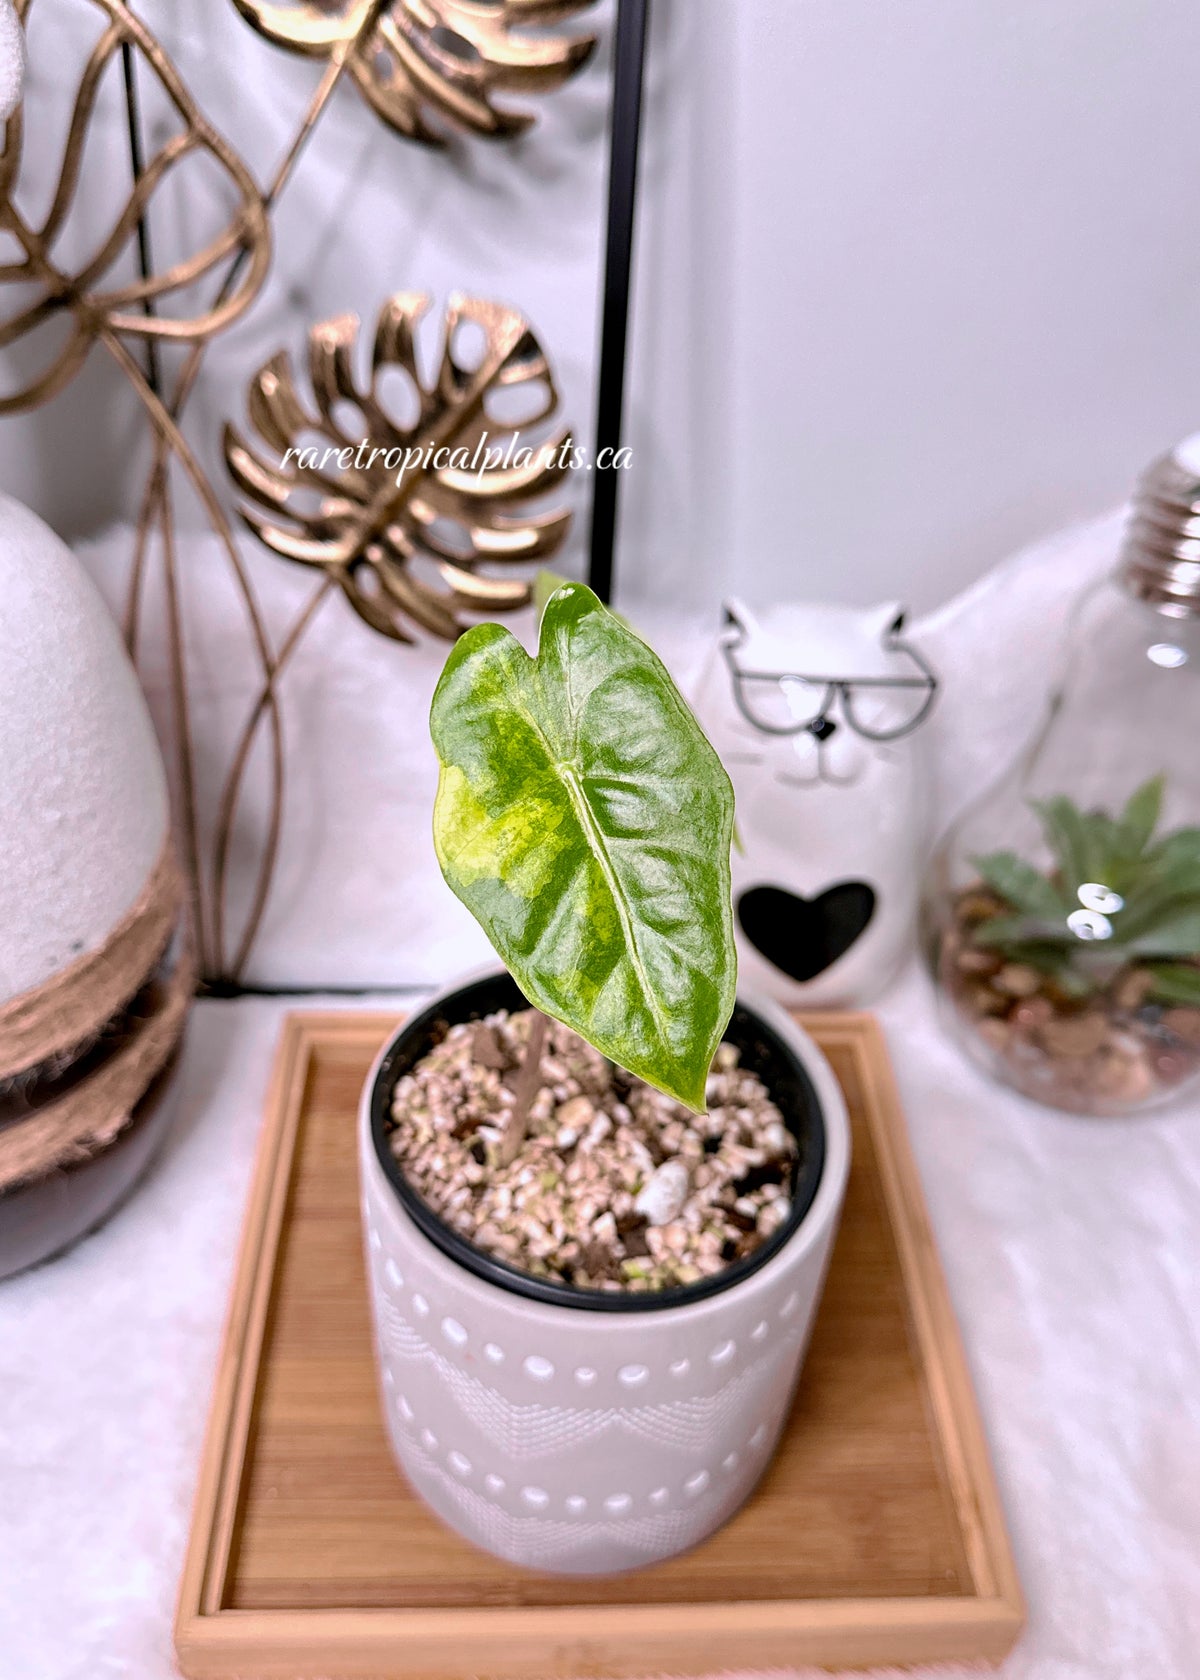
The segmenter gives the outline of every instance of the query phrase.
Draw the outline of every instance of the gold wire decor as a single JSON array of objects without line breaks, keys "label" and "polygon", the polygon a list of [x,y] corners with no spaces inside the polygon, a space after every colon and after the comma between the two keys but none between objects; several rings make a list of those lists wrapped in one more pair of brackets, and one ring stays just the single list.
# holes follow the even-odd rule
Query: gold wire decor
[{"label": "gold wire decor", "polygon": [[[40,372],[0,398],[0,412],[21,412],[48,400],[64,388],[97,343],[107,352],[139,398],[155,439],[155,457],[138,527],[125,628],[131,653],[138,653],[139,605],[149,544],[158,536],[163,574],[172,715],[170,743],[179,789],[179,828],[190,888],[191,931],[201,973],[214,977],[225,966],[211,939],[206,913],[176,558],[170,461],[176,464],[216,535],[234,578],[268,688],[273,660],[264,628],[227,515],[196,455],[176,421],[205,344],[247,309],[260,288],[270,259],[268,204],[241,158],[206,122],[169,55],[141,18],[118,0],[78,0],[74,9],[95,21],[96,35],[77,84],[50,209],[41,219],[23,205],[24,112],[20,106],[7,121],[0,156],[0,230],[20,255],[0,269],[0,280],[35,295],[0,323],[0,346],[57,334],[61,341]],[[137,148],[131,160],[133,182],[98,249],[80,267],[56,260],[56,250],[67,241],[101,91],[118,77],[134,88],[138,72],[155,78],[174,111],[174,129],[148,159]],[[158,190],[196,162],[215,163],[235,192],[235,210],[215,235],[196,252],[157,274],[148,258],[148,210]],[[261,916],[274,857],[282,798],[282,740],[277,707],[268,706],[273,728],[270,761],[272,815],[248,917],[250,940]],[[172,343],[187,345],[190,357],[172,402],[164,399],[158,350]],[[208,307],[194,308],[189,293],[224,263],[224,280]],[[125,266],[136,242],[139,278],[106,285],[106,275]],[[18,14],[35,59],[27,31],[35,0],[19,0]]]},{"label": "gold wire decor", "polygon": [[[541,558],[561,543],[570,515],[527,510],[525,503],[553,488],[562,460],[465,474],[436,468],[344,469],[323,476],[263,459],[229,431],[226,458],[247,502],[243,515],[271,550],[324,574],[300,613],[273,643],[224,505],[180,426],[209,342],[250,307],[270,264],[270,215],[343,75],[350,73],[378,112],[401,133],[436,141],[426,111],[490,135],[517,134],[533,119],[492,106],[493,92],[553,89],[588,57],[590,38],[562,41],[543,31],[592,0],[380,0],[239,7],[268,37],[324,60],[320,80],[267,186],[260,188],[240,156],[208,123],[160,41],[124,0],[59,0],[59,8],[92,20],[95,36],[74,93],[49,209],[34,214],[22,189],[23,112],[8,118],[0,151],[0,232],[13,256],[0,266],[0,285],[21,286],[21,302],[0,319],[0,347],[49,339],[37,371],[0,397],[0,413],[29,410],[64,389],[96,344],[107,352],[142,404],[155,445],[139,507],[125,613],[126,640],[136,662],[144,651],[147,579],[156,562],[161,576],[171,715],[167,750],[175,765],[178,828],[190,885],[190,916],[200,972],[212,986],[236,986],[245,970],[266,906],[282,832],[285,760],[278,682],[323,601],[339,585],[368,623],[400,641],[410,640],[407,623],[453,637],[465,612],[506,610],[529,598],[526,582],[485,572],[483,565]],[[549,420],[558,402],[550,369],[526,322],[511,309],[459,299],[448,310],[441,366],[433,386],[422,386],[412,351],[423,298],[402,293],[381,314],[370,383],[359,392],[350,367],[357,322],[348,315],[323,323],[309,336],[313,410],[301,402],[284,355],[272,359],[250,382],[250,419],[259,441],[282,454],[308,430],[331,442],[343,438],[334,404],[356,403],[364,437],[399,447],[474,443],[486,429],[501,441],[515,428],[487,406],[513,386],[542,396],[519,423],[525,428]],[[185,486],[211,528],[237,593],[261,682],[220,783],[210,855],[203,855],[176,529],[176,491]],[[102,91],[117,76],[123,78],[132,181],[99,244],[84,261],[66,258]],[[154,266],[149,214],[165,184],[176,187],[190,169],[208,173],[201,203],[210,201],[214,164],[234,205],[205,243],[160,272]],[[138,108],[138,77],[153,79],[174,116],[167,135],[143,156]],[[245,780],[263,731],[268,794],[264,828],[251,827],[241,810]],[[380,384],[385,373],[410,378],[418,415],[409,425],[388,414]],[[255,860],[246,902],[231,927],[230,865],[235,847]],[[460,325],[484,330],[483,358],[469,362],[454,349]],[[17,0],[22,26],[51,5]],[[318,513],[300,511],[316,489]]]},{"label": "gold wire decor", "polygon": [[[69,382],[95,342],[111,336],[198,342],[223,329],[246,309],[262,285],[269,261],[269,237],[264,203],[245,164],[205,121],[164,50],[135,16],[113,0],[91,0],[108,20],[80,76],[50,207],[39,221],[22,211],[17,202],[24,146],[24,115],[20,106],[7,121],[0,155],[0,226],[20,248],[18,260],[0,266],[0,283],[22,282],[35,288],[33,300],[0,322],[0,346],[7,346],[53,322],[68,321],[67,336],[41,373],[13,392],[0,395],[0,412],[21,411],[51,398]],[[109,232],[86,262],[76,267],[56,260],[55,251],[69,230],[98,94],[107,71],[120,65],[122,51],[132,52],[161,86],[179,118],[179,127],[144,164],[139,177],[115,214]],[[191,160],[203,157],[216,164],[235,189],[237,208],[211,242],[161,273],[105,287],[105,280],[133,245],[154,194]],[[163,307],[239,250],[249,255],[238,285],[213,307],[179,316],[163,313]],[[32,0],[19,0],[18,13],[24,24],[32,8]]]},{"label": "gold wire decor", "polygon": [[381,10],[373,30],[361,30],[367,0],[246,0],[233,0],[239,11],[258,32],[277,45],[314,57],[328,56],[349,41],[358,41],[348,60],[349,71],[370,106],[386,124],[408,137],[436,145],[445,143],[444,122],[486,137],[508,138],[521,133],[535,121],[532,113],[495,104],[496,94],[539,94],[555,90],[586,62],[596,44],[594,35],[576,35],[563,38],[546,31],[591,5],[594,0],[393,0]]},{"label": "gold wire decor", "polygon": [[[463,627],[460,611],[495,613],[522,607],[531,598],[528,581],[487,574],[481,566],[536,561],[557,550],[571,522],[568,510],[530,512],[525,504],[550,492],[564,474],[572,440],[565,432],[535,446],[519,441],[551,419],[559,402],[549,363],[522,315],[501,304],[455,296],[446,311],[438,372],[424,385],[416,356],[416,330],[431,301],[423,294],[400,293],[384,305],[375,328],[369,385],[359,389],[353,367],[359,320],[349,314],[318,324],[309,335],[309,374],[315,406],[311,408],[298,396],[287,351],[274,355],[250,381],[247,404],[254,431],[279,463],[252,451],[232,424],[225,428],[225,457],[230,474],[248,501],[241,516],[267,547],[283,558],[318,568],[340,587],[365,622],[388,637],[410,642],[406,619],[439,636],[454,638]],[[386,375],[401,374],[412,418],[406,425],[390,410],[382,389]],[[526,396],[519,425],[489,414],[489,401],[501,392]],[[482,338],[482,354],[461,361],[456,346],[469,326]],[[426,560],[429,579],[414,565]]]}]

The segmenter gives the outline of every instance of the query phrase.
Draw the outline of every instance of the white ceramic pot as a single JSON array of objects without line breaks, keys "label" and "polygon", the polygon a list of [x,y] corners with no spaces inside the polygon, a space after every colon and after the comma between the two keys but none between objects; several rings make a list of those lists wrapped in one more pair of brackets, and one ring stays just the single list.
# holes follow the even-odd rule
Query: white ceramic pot
[{"label": "white ceramic pot", "polygon": [[462,1241],[420,1204],[393,1162],[382,1127],[395,1081],[432,1045],[434,1026],[524,1003],[508,975],[494,975],[451,992],[397,1033],[381,1054],[364,1090],[360,1128],[364,1229],[383,1403],[393,1450],[408,1479],[446,1523],[484,1549],[527,1568],[571,1574],[607,1574],[649,1565],[695,1545],[726,1521],[747,1499],[770,1460],[788,1410],[822,1287],[849,1170],[849,1133],[843,1097],[825,1059],[801,1030],[775,1005],[740,1000],[728,1036],[743,1045],[743,1061],[773,1074],[771,1092],[802,1139],[801,1191],[794,1217],[749,1261],[666,1297],[574,1293],[518,1274]]},{"label": "white ceramic pot", "polygon": [[913,950],[928,804],[921,725],[937,688],[931,672],[903,634],[905,612],[896,602],[865,609],[829,603],[781,602],[758,614],[731,598],[691,699],[703,729],[727,767],[735,789],[739,840],[730,860],[740,971],[746,984],[788,1006],[845,1007],[866,1003],[884,988]]}]

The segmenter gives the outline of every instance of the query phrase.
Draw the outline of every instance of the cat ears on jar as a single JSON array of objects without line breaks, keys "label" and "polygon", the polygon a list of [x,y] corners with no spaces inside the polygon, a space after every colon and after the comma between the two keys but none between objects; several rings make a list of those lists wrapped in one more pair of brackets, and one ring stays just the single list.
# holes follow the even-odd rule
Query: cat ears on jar
[{"label": "cat ears on jar", "polygon": [[722,603],[721,633],[719,639],[722,645],[731,646],[737,645],[746,637],[759,629],[758,621],[748,607],[738,597],[727,597]]},{"label": "cat ears on jar", "polygon": [[905,627],[908,616],[908,608],[897,602],[887,602],[870,609],[869,621],[877,626],[881,639],[886,641],[899,635]]},{"label": "cat ears on jar", "polygon": [[[720,641],[723,645],[734,646],[761,629],[756,616],[741,598],[730,596],[722,602],[722,617]],[[885,643],[900,635],[907,623],[908,609],[899,602],[885,602],[865,610],[863,614],[864,625]]]}]

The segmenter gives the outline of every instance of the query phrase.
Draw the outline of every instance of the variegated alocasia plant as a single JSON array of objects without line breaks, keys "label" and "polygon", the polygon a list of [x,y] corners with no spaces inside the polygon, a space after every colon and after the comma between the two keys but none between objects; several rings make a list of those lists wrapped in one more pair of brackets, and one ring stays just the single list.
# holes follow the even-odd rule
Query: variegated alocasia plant
[{"label": "variegated alocasia plant", "polygon": [[[551,595],[543,614],[538,652],[531,658],[508,631],[491,622],[474,627],[455,644],[433,697],[430,729],[441,767],[434,817],[435,848],[446,882],[476,917],[532,1006],[568,1025],[614,1062],[695,1110],[703,1111],[709,1066],[732,1012],[737,978],[729,877],[734,793],[719,759],[655,653],[585,586],[568,582]],[[535,1065],[544,1019],[535,1015],[535,1048],[525,1066]]]}]

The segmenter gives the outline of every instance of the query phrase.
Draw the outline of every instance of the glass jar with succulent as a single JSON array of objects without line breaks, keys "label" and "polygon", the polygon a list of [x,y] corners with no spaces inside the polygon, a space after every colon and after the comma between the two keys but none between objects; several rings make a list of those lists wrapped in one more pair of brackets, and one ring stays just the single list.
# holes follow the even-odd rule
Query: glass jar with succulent
[{"label": "glass jar with succulent", "polygon": [[955,895],[938,946],[938,976],[978,1046],[1028,1094],[1082,1112],[1119,1112],[1168,1093],[1200,1069],[1200,826],[1159,830],[1164,781],[1161,775],[1139,787],[1116,817],[1097,810],[1081,811],[1066,795],[1031,802],[1051,856],[1046,869],[1009,850],[974,856],[977,878]]},{"label": "glass jar with succulent", "polygon": [[1200,532],[1200,441],[1191,440],[1146,473],[1116,572],[1085,597],[1075,618],[1064,675],[1052,698],[1046,723],[1029,753],[957,821],[936,852],[926,895],[926,927],[932,964],[954,1028],[974,1057],[1025,1094],[1069,1111],[1100,1115],[1130,1114],[1177,1094],[1200,1073],[1200,753],[1200,566],[1193,532]]},{"label": "glass jar with succulent", "polygon": [[[362,1112],[363,1197],[383,1392],[394,1448],[409,1478],[444,1518],[478,1543],[524,1565],[589,1573],[631,1568],[686,1548],[723,1521],[750,1493],[782,1425],[838,1218],[849,1160],[844,1103],[827,1065],[787,1015],[737,994],[730,888],[733,793],[719,759],[655,654],[583,585],[565,584],[545,604],[536,656],[495,623],[470,629],[454,647],[432,701],[431,732],[440,763],[433,843],[446,881],[486,930],[505,967],[452,987],[392,1038],[367,1085]],[[661,1441],[674,1442],[672,1476],[664,1479]]]}]

